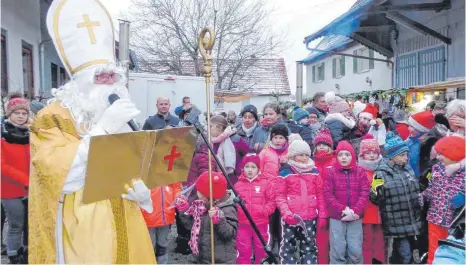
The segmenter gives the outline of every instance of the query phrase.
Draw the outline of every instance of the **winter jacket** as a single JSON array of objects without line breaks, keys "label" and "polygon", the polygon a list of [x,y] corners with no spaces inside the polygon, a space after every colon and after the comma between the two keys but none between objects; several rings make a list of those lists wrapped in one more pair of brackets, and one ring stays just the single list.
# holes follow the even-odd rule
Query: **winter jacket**
[{"label": "winter jacket", "polygon": [[5,120],[1,123],[1,152],[1,199],[7,199],[20,198],[28,195],[27,188],[29,185],[30,156],[29,135],[29,128],[16,126]]},{"label": "winter jacket", "polygon": [[408,138],[410,134],[409,132],[408,125],[404,123],[397,123],[395,127],[398,134],[404,142]]},{"label": "winter jacket", "polygon": [[259,143],[259,147],[256,151],[257,153],[261,152],[265,145],[269,139],[271,130],[273,126],[277,124],[282,124],[288,127],[288,133],[291,134],[291,132],[286,123],[280,120],[276,123],[276,124],[268,126],[264,125],[258,126],[254,132],[252,142],[253,146],[257,143]]},{"label": "winter jacket", "polygon": [[[234,195],[229,192],[229,197],[216,203],[216,206],[223,212],[224,216],[220,222],[214,225],[215,264],[236,264],[237,253],[236,246],[236,238],[238,227],[238,217],[237,208],[234,201]],[[210,225],[211,219],[206,211],[201,218],[201,224],[198,242],[199,256],[195,257],[197,264],[207,264],[211,263],[211,257],[212,253],[211,244],[211,236]],[[193,225],[193,217],[184,214],[180,214],[180,218],[182,223],[186,228],[191,230]]]},{"label": "winter jacket", "polygon": [[[369,201],[366,210],[364,214],[363,223],[366,224],[381,224],[382,222],[379,211],[378,206]],[[374,171],[368,170],[366,168],[366,172],[369,186],[371,185],[373,179],[374,173]]]},{"label": "winter jacket", "polygon": [[[183,186],[187,188],[193,185],[202,172],[208,171],[209,162],[208,164],[208,152],[209,152],[208,148],[204,143],[196,148],[194,156],[191,163],[187,179],[187,181],[183,183]],[[189,203],[197,199],[196,189],[195,186],[188,197]],[[211,163],[212,171],[218,171],[217,165],[213,157],[212,158]]]},{"label": "winter jacket", "polygon": [[[415,136],[409,136],[407,140],[406,141],[406,146],[407,144],[409,150],[408,154],[409,158],[409,163],[414,172],[416,177],[419,178],[420,174],[420,169],[419,165],[420,161],[420,151],[421,143],[424,141],[426,134],[421,133]],[[430,152],[429,154],[426,155],[430,155]]]},{"label": "winter jacket", "polygon": [[253,149],[254,151],[254,146],[253,139],[254,133],[257,129],[258,127],[255,128],[253,133],[248,137],[246,133],[244,131],[242,127],[241,122],[240,124],[236,126],[237,130],[236,134],[240,136],[241,138],[245,140],[252,152]]},{"label": "winter jacket", "polygon": [[458,171],[451,176],[448,176],[445,171],[445,167],[440,163],[434,165],[432,169],[432,176],[430,180],[429,186],[423,193],[424,198],[431,202],[428,210],[427,219],[428,222],[444,227],[450,227],[454,216],[454,209],[450,202],[453,196],[463,191],[465,186],[465,169],[463,168]]},{"label": "winter jacket", "polygon": [[[345,169],[337,166],[338,161],[328,170],[324,187],[324,196],[329,212],[329,217],[333,219],[340,220],[342,211],[347,207],[351,208],[354,212],[362,218],[369,199],[369,192],[370,190],[366,172],[362,167],[355,165],[349,169]],[[357,157],[353,155],[354,158]]]},{"label": "winter jacket", "polygon": [[325,119],[327,116],[328,115],[329,115],[327,111],[322,110],[316,107],[315,107],[319,113],[318,117],[319,117],[318,121],[322,124],[324,123]]},{"label": "winter jacket", "polygon": [[321,218],[327,218],[327,211],[323,196],[321,179],[316,168],[314,168],[309,172],[303,173],[299,173],[295,170],[289,164],[285,164],[282,169],[278,178],[276,188],[277,188],[276,203],[280,211],[282,217],[291,216],[295,214],[299,215],[303,220],[312,220],[318,217]]},{"label": "winter jacket", "polygon": [[328,175],[328,171],[336,161],[334,156],[332,152],[331,154],[324,154],[326,155],[318,154],[314,154],[314,155],[313,159],[318,170],[320,176],[322,180],[323,185],[325,184],[326,176]]},{"label": "winter jacket", "polygon": [[[269,222],[269,216],[274,212],[276,207],[274,197],[274,190],[272,185],[265,175],[261,173],[251,181],[246,178],[244,174],[240,175],[237,182],[234,186],[238,194],[244,201],[244,203],[248,211],[257,225],[268,224]],[[240,224],[250,224],[243,210],[239,208],[238,213],[238,220]]]},{"label": "winter jacket", "polygon": [[285,162],[286,162],[287,158],[288,151],[286,150],[280,154],[279,151],[275,150],[272,146],[268,146],[260,152],[259,156],[260,158],[260,169],[262,173],[267,174],[267,177],[274,177],[278,176],[280,169],[281,164]]},{"label": "winter jacket", "polygon": [[421,207],[419,200],[419,183],[409,165],[404,166],[396,165],[393,161],[385,159],[381,161],[375,172],[374,180],[383,180],[384,184],[378,189],[376,193],[371,189],[370,197],[372,202],[379,206],[379,210],[381,214],[385,237],[402,237],[418,235],[422,232]]},{"label": "winter jacket", "polygon": [[163,129],[169,126],[173,127],[177,127],[179,125],[180,119],[168,113],[167,117],[162,116],[164,115],[156,114],[152,116],[151,116],[146,120],[144,125],[143,126],[142,130],[156,130]]},{"label": "winter jacket", "polygon": [[351,130],[355,125],[354,121],[348,119],[339,113],[337,114],[328,114],[326,118],[325,119],[325,127],[329,129],[331,134],[334,145],[333,148],[335,150],[339,142],[346,139],[345,137],[349,132],[350,134]]},{"label": "winter jacket", "polygon": [[242,168],[241,170],[242,160],[247,154],[252,152],[252,149],[249,148],[248,144],[243,138],[236,134],[235,134],[230,137],[230,138],[235,148],[236,152],[236,164],[235,175],[238,176],[241,174]]},{"label": "winter jacket", "polygon": [[175,199],[177,195],[181,193],[181,183],[176,183],[165,186],[158,187],[151,189],[151,196],[153,207],[153,212],[149,213],[143,210],[142,209],[142,213],[147,225],[149,228],[156,227],[160,227],[174,224],[175,218],[175,208],[168,209],[171,205]]},{"label": "winter jacket", "polygon": [[313,132],[309,126],[298,124],[293,121],[287,121],[288,128],[289,128],[292,133],[299,134],[302,138],[311,148],[312,150],[313,146],[313,140],[314,140],[313,136]]}]

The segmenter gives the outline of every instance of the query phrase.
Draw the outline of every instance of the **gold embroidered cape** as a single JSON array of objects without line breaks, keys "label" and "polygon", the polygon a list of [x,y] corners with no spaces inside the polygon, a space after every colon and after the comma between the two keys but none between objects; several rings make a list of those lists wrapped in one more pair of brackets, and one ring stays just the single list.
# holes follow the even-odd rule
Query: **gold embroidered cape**
[{"label": "gold embroidered cape", "polygon": [[56,224],[58,204],[65,180],[80,143],[80,138],[68,110],[61,107],[59,103],[54,103],[43,109],[36,118],[31,128],[31,169],[29,195],[29,264],[52,264],[56,262],[56,248],[55,225],[63,225],[63,242],[65,263],[84,263],[127,264],[131,263],[148,264],[155,264],[154,252],[148,230],[137,203],[118,198],[85,205],[82,202],[82,189],[71,195],[66,195],[63,202],[63,224]]}]

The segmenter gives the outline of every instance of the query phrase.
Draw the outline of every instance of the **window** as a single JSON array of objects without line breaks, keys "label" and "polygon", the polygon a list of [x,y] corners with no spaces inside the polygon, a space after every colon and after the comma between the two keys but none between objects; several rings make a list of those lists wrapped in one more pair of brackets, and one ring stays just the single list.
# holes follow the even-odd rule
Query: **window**
[{"label": "window", "polygon": [[340,57],[334,58],[332,60],[332,77],[335,78],[340,78],[343,76],[345,76],[345,57],[343,56],[338,56]]},{"label": "window", "polygon": [[[356,73],[362,73],[374,68],[374,60],[367,59],[363,58],[359,58],[353,57],[353,72]],[[353,52],[354,55],[363,56],[367,57],[374,58],[374,51],[364,47],[354,51]]]},{"label": "window", "polygon": [[65,84],[68,80],[68,78],[64,68],[60,67],[60,86]]},{"label": "window", "polygon": [[312,82],[314,83],[323,81],[325,78],[325,64],[323,61],[321,64],[317,65],[313,65],[312,68]]},{"label": "window", "polygon": [[58,86],[58,68],[56,64],[52,63],[51,64],[51,82],[52,88],[57,88]]},{"label": "window", "polygon": [[2,94],[8,94],[8,67],[7,58],[7,44],[6,33],[7,32],[2,29],[1,36],[1,84],[1,88]]},{"label": "window", "polygon": [[22,53],[23,75],[23,83],[25,95],[27,98],[32,99],[34,98],[34,81],[33,60],[33,46],[23,41],[22,46]]}]

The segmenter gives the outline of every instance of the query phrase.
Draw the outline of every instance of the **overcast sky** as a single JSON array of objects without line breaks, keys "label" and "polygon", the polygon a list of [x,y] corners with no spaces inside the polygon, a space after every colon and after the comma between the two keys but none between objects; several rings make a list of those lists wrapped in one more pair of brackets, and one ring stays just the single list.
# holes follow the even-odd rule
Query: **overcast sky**
[{"label": "overcast sky", "polygon": [[[275,11],[272,16],[273,26],[277,31],[286,32],[286,41],[288,49],[283,52],[281,56],[285,59],[291,91],[294,93],[296,89],[296,67],[295,62],[306,58],[309,53],[306,49],[303,43],[304,37],[309,35],[323,27],[336,18],[348,10],[357,0],[266,0],[270,8],[274,8]],[[121,13],[124,13],[131,4],[131,0],[101,0],[111,14],[114,20],[118,19]],[[304,79],[304,88],[306,88]]]}]

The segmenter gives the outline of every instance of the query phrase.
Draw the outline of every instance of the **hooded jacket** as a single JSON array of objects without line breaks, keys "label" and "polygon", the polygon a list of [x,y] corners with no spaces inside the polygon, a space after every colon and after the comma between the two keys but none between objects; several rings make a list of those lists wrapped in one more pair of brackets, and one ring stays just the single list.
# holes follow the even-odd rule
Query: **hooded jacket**
[{"label": "hooded jacket", "polygon": [[24,197],[28,195],[27,188],[29,185],[30,156],[29,133],[29,128],[17,126],[12,124],[6,120],[2,121],[1,136],[1,176],[1,199],[11,199]]},{"label": "hooded jacket", "polygon": [[354,212],[362,218],[363,215],[368,203],[370,190],[366,170],[356,164],[357,157],[352,146],[346,141],[344,141],[339,143],[335,154],[338,155],[339,151],[344,150],[350,151],[352,158],[351,164],[348,168],[344,168],[336,161],[328,171],[324,187],[324,196],[329,212],[329,217],[333,219],[340,220],[342,211],[347,207],[351,208]]},{"label": "hooded jacket", "polygon": [[177,195],[181,193],[181,183],[172,184],[151,189],[151,197],[154,211],[151,214],[143,210],[142,209],[142,213],[148,227],[150,228],[155,227],[159,227],[171,225],[175,222],[175,208],[169,209],[170,205],[172,204],[175,199]]},{"label": "hooded jacket", "polygon": [[[260,173],[252,180],[248,180],[243,172],[239,177],[237,182],[234,186],[240,197],[245,201],[245,205],[248,211],[257,225],[269,224],[269,217],[275,210],[274,190],[272,185],[264,175]],[[238,213],[238,220],[240,224],[250,224],[243,210],[239,208]]]},{"label": "hooded jacket", "polygon": [[[183,187],[188,187],[193,186],[197,179],[203,172],[208,171],[209,162],[208,157],[208,146],[203,143],[198,143],[196,146],[195,153],[191,163],[187,179],[187,181],[183,183]],[[189,203],[197,199],[195,186],[188,197]],[[214,159],[212,157],[211,163],[212,171],[218,171],[217,165]]]},{"label": "hooded jacket", "polygon": [[370,196],[372,202],[379,206],[379,210],[383,221],[382,223],[385,237],[402,237],[418,235],[422,232],[421,207],[419,200],[419,196],[420,190],[418,181],[409,165],[403,166],[398,165],[390,160],[386,159],[381,161],[375,172],[374,180],[380,179],[384,181],[383,185],[375,194],[372,190]]},{"label": "hooded jacket", "polygon": [[259,156],[261,161],[260,168],[261,172],[267,175],[267,177],[272,177],[273,179],[278,176],[280,169],[281,164],[287,161],[287,156],[288,152],[287,147],[285,151],[277,150],[271,146],[268,146],[260,152]]},{"label": "hooded jacket", "polygon": [[[228,196],[214,204],[223,212],[224,216],[220,222],[214,225],[215,263],[218,264],[236,264],[237,253],[236,244],[236,238],[238,227],[238,217],[237,208],[234,201],[234,196],[231,192],[227,192]],[[206,211],[201,218],[201,223],[198,242],[199,256],[195,257],[197,264],[207,264],[211,263],[212,248],[211,247],[211,234],[210,225],[211,219]],[[180,218],[183,224],[187,229],[191,230],[193,225],[193,217],[184,214],[180,214]]]},{"label": "hooded jacket", "polygon": [[322,183],[317,170],[315,167],[309,172],[299,173],[290,164],[284,164],[278,178],[276,187],[277,191],[276,202],[282,217],[290,216],[297,213],[303,220],[312,220],[318,217],[321,218],[327,218],[327,211],[322,192]]}]

